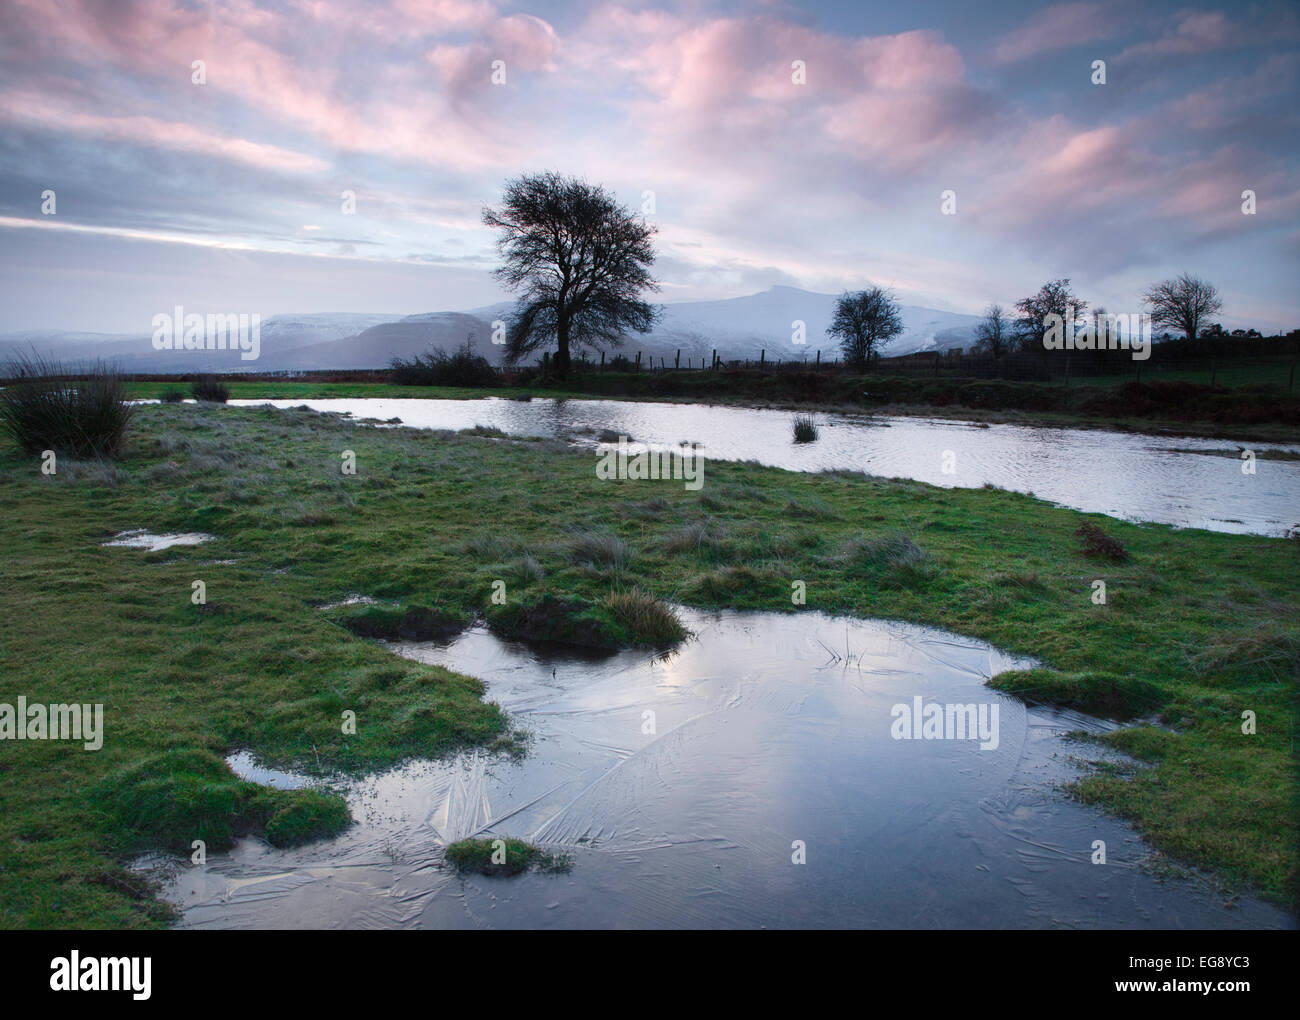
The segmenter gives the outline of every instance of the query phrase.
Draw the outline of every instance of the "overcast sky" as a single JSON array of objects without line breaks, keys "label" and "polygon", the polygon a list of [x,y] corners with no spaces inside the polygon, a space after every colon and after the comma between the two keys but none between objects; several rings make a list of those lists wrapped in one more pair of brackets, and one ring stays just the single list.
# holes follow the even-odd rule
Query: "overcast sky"
[{"label": "overcast sky", "polygon": [[[1300,176],[1297,172],[1300,16],[1294,3],[979,2],[495,3],[484,0],[221,0],[0,0],[0,331],[41,328],[148,333],[152,316],[179,303],[199,312],[416,312],[468,308],[498,300],[492,235],[479,221],[510,175],[551,168],[604,184],[659,226],[661,302],[731,297],[783,284],[830,292],[879,282],[909,302],[972,313],[994,300],[1010,305],[1051,277],[1070,276],[1079,295],[1114,312],[1140,311],[1139,293],[1153,281],[1188,269],[1220,285],[1226,326],[1300,327]],[[42,192],[55,191],[56,213],[42,215]],[[1244,190],[1256,192],[1257,213],[1242,214]],[[1106,84],[1093,84],[1093,60],[1105,60]],[[943,191],[955,191],[956,214],[941,212]],[[205,61],[206,84],[194,84],[194,60]],[[505,83],[493,83],[493,62],[503,61]],[[343,192],[355,192],[355,213],[344,212]]]}]

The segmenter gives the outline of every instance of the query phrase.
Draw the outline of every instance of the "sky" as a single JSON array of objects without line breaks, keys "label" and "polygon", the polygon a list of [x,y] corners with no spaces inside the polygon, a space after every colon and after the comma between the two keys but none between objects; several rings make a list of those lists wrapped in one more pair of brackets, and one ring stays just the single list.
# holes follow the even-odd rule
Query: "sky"
[{"label": "sky", "polygon": [[[1187,270],[1220,287],[1225,327],[1300,327],[1300,102],[1300,7],[1294,3],[964,2],[503,3],[496,0],[0,0],[0,332],[41,329],[147,334],[153,316],[179,305],[196,312],[405,314],[473,308],[500,300],[493,233],[480,220],[511,176],[550,169],[600,183],[657,227],[659,302],[729,298],[784,284],[828,293],[883,284],[907,303],[976,314],[993,301],[1009,306],[1050,279],[1069,276],[1079,296],[1112,312],[1137,312],[1151,283]],[[1254,192],[1254,213],[1243,212],[1243,191]]]}]

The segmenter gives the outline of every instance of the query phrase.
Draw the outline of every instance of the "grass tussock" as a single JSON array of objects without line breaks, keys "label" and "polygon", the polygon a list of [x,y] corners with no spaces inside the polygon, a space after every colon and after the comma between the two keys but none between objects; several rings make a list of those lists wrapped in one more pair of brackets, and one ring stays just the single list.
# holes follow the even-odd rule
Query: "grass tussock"
[{"label": "grass tussock", "polygon": [[468,620],[458,614],[422,606],[399,608],[370,605],[339,618],[339,623],[358,636],[372,639],[414,641],[445,641],[459,634],[468,624]]},{"label": "grass tussock", "polygon": [[459,434],[484,438],[507,439],[511,437],[498,427],[476,424],[471,428],[459,430]]},{"label": "grass tussock", "polygon": [[6,369],[12,381],[0,390],[0,426],[25,454],[40,454],[47,450],[80,458],[111,458],[120,455],[136,407],[128,403],[119,373],[101,361],[78,371],[35,355],[16,357]]},{"label": "grass tussock", "polygon": [[686,525],[668,535],[663,545],[664,551],[671,555],[690,553],[707,555],[715,555],[722,550],[727,536],[725,530],[709,522],[696,522]]},{"label": "grass tussock", "polygon": [[844,545],[838,559],[843,566],[857,576],[885,590],[923,587],[934,580],[939,573],[938,568],[922,547],[903,530],[897,530],[869,538],[857,536],[849,539]]},{"label": "grass tussock", "polygon": [[687,588],[688,599],[698,605],[717,606],[730,604],[744,593],[771,590],[769,579],[747,566],[728,566],[699,575],[691,581]]},{"label": "grass tussock", "polygon": [[546,575],[545,567],[529,552],[525,553],[510,563],[508,573],[519,583],[525,586],[542,581]]},{"label": "grass tussock", "polygon": [[1127,720],[1152,714],[1163,708],[1171,700],[1168,692],[1160,685],[1134,677],[1091,671],[1066,673],[1044,668],[1004,671],[988,681],[989,686],[1029,701],[1069,707],[1091,714],[1119,720]]},{"label": "grass tussock", "polygon": [[812,415],[797,415],[793,422],[793,437],[795,443],[811,443],[818,439],[820,433]]},{"label": "grass tussock", "polygon": [[589,532],[580,535],[569,542],[567,549],[568,558],[574,563],[587,566],[620,569],[626,566],[630,558],[630,551],[627,545],[616,536],[603,532]]},{"label": "grass tussock", "polygon": [[1080,545],[1083,552],[1088,557],[1117,563],[1127,561],[1130,556],[1120,541],[1105,533],[1097,524],[1085,523],[1073,532],[1080,540]]},{"label": "grass tussock", "polygon": [[535,599],[491,607],[486,614],[488,627],[499,636],[510,640],[563,645],[581,648],[612,651],[620,646],[622,636],[609,615],[593,602],[582,598],[561,597],[547,593]]},{"label": "grass tussock", "polygon": [[543,872],[555,874],[566,873],[572,869],[572,860],[568,855],[547,853],[540,848],[519,839],[506,839],[470,838],[450,844],[445,849],[445,859],[460,872],[496,876],[512,877],[525,872],[534,867]]},{"label": "grass tussock", "polygon": [[616,619],[627,630],[631,644],[663,648],[672,646],[686,639],[690,635],[674,608],[657,598],[639,589],[611,592],[605,601],[605,605]]},{"label": "grass tussock", "polygon": [[171,751],[146,759],[107,776],[95,786],[92,799],[98,807],[101,824],[112,829],[123,853],[159,847],[189,855],[194,840],[202,840],[209,850],[227,849],[239,836],[260,835],[274,846],[285,847],[340,833],[352,823],[348,809],[341,795],[313,789],[277,790],[239,779],[217,755],[204,751]]},{"label": "grass tussock", "polygon": [[225,404],[229,399],[229,388],[225,382],[215,376],[205,376],[194,380],[191,384],[191,394],[193,398],[199,401]]},{"label": "grass tussock", "polygon": [[480,564],[491,564],[504,562],[516,555],[520,548],[518,543],[493,532],[479,532],[470,537],[461,547],[463,552]]}]

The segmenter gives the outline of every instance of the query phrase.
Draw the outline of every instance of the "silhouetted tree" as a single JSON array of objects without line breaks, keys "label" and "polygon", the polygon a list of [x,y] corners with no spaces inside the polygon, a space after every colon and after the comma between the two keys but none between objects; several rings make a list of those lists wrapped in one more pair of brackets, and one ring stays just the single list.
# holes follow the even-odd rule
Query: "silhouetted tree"
[{"label": "silhouetted tree", "polygon": [[1195,340],[1204,320],[1222,311],[1222,302],[1215,287],[1207,282],[1185,272],[1176,277],[1153,285],[1144,295],[1144,300],[1150,308],[1151,319],[1154,326],[1166,326],[1181,330],[1187,339]]},{"label": "silhouetted tree", "polygon": [[846,364],[855,367],[864,367],[879,355],[879,348],[901,333],[903,328],[898,305],[883,288],[875,287],[866,290],[842,295],[838,301],[831,325],[827,330],[828,335],[839,340]]},{"label": "silhouetted tree", "polygon": [[1044,336],[1047,328],[1045,321],[1048,315],[1059,315],[1063,320],[1073,318],[1078,322],[1088,305],[1071,292],[1069,277],[1045,283],[1037,293],[1016,303],[1017,313],[1015,336],[1017,346],[1022,350],[1042,349]]},{"label": "silhouetted tree", "polygon": [[1010,348],[1013,337],[1010,324],[1006,318],[1001,304],[989,304],[985,312],[985,317],[975,329],[976,342],[974,346],[975,352],[990,355],[996,360],[1000,359]]},{"label": "silhouetted tree", "polygon": [[648,332],[655,319],[655,310],[639,297],[642,291],[659,289],[649,272],[655,256],[651,239],[656,230],[618,203],[603,188],[551,172],[522,176],[506,183],[501,209],[484,208],[483,222],[502,231],[497,244],[505,262],[495,273],[508,289],[521,292],[506,338],[506,362],[515,363],[526,353],[556,345],[555,368],[561,377],[567,375],[571,350],[619,345],[626,331]]}]

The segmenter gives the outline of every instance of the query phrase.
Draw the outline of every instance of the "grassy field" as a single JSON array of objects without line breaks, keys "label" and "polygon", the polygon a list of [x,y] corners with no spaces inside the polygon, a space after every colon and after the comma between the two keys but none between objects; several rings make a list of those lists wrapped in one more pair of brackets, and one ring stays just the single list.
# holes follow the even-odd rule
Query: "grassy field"
[{"label": "grassy field", "polygon": [[[187,853],[194,838],[218,846],[245,831],[285,844],[336,831],[348,821],[328,791],[266,793],[239,783],[218,756],[245,747],[269,763],[321,774],[367,770],[472,744],[520,754],[508,722],[472,679],[398,658],[360,635],[369,626],[438,627],[485,615],[502,632],[554,622],[613,639],[636,637],[636,593],[696,606],[791,611],[791,581],[807,582],[807,609],[933,624],[1039,658],[1045,669],[1001,678],[1002,687],[1069,703],[1106,705],[1162,725],[1136,724],[1107,739],[1153,765],[1128,775],[1102,770],[1077,784],[1076,795],[1132,819],[1157,848],[1294,906],[1297,894],[1297,760],[1293,744],[1300,651],[1296,591],[1300,542],[1135,525],[1077,513],[999,490],[945,489],[848,473],[796,474],[749,464],[707,463],[702,491],[669,482],[597,481],[594,455],[555,443],[364,426],[310,411],[194,405],[143,406],[117,464],[60,462],[56,476],[0,439],[0,701],[104,703],[106,731],[102,751],[54,741],[0,743],[0,925],[145,927],[166,923],[166,911],[120,864],[129,853],[160,846]],[[212,533],[214,542],[151,553],[100,544],[129,528]],[[1074,532],[1091,520],[1128,550],[1125,562],[1089,558]],[[388,614],[323,607],[355,593],[380,599]],[[1092,604],[1092,580],[1106,579],[1108,604]],[[491,606],[496,580],[504,581],[508,607]],[[206,582],[206,605],[190,601],[195,579]],[[1257,733],[1242,733],[1242,712],[1256,713]],[[345,451],[355,453],[356,474],[341,472]],[[354,734],[339,725],[345,711],[357,714]]]},{"label": "grassy field", "polygon": [[[1142,366],[1141,378],[1145,381],[1156,379],[1164,381],[1181,381],[1205,384],[1210,384],[1212,379],[1217,386],[1272,385],[1285,390],[1294,385],[1300,385],[1293,372],[1296,361],[1294,357],[1237,365],[1227,358],[1215,368],[1181,369],[1171,366]],[[1101,386],[1119,385],[1136,377],[1131,373],[1091,377],[1075,380],[1075,385],[1083,384]]]}]

